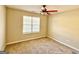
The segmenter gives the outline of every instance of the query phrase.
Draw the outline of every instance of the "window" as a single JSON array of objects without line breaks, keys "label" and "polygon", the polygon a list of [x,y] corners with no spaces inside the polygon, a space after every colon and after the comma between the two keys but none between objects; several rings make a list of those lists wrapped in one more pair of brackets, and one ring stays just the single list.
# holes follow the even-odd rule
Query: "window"
[{"label": "window", "polygon": [[23,33],[29,33],[40,32],[40,18],[38,17],[24,16],[23,17]]}]

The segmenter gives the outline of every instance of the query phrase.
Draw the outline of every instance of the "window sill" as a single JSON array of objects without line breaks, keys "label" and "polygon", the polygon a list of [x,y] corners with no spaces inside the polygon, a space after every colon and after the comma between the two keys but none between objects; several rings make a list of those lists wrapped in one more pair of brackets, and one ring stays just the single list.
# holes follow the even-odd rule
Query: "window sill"
[{"label": "window sill", "polygon": [[36,32],[28,33],[27,32],[23,33],[25,35],[30,34],[34,34],[39,33],[41,32]]}]

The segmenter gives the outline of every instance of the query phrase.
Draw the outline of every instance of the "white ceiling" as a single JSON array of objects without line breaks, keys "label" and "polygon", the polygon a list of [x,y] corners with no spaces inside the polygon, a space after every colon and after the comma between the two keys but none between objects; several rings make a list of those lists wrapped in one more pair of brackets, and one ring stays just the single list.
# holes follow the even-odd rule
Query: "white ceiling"
[{"label": "white ceiling", "polygon": [[[42,5],[7,5],[7,7],[12,8],[18,9],[22,10],[29,11],[37,13],[40,13]],[[79,8],[79,5],[48,5],[45,7],[49,10],[53,10],[54,9],[58,10],[58,12],[62,12],[74,9]]]}]

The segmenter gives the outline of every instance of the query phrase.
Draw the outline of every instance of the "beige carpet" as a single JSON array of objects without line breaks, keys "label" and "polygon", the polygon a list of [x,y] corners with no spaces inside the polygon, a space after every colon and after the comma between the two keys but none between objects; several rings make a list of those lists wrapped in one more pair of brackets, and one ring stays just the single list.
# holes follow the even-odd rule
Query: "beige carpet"
[{"label": "beige carpet", "polygon": [[53,39],[45,38],[40,38],[42,39],[37,39],[29,41],[19,43],[15,44],[9,45],[6,47],[5,51],[12,54],[17,54],[15,53],[20,54],[20,53],[23,54],[21,53],[26,54],[71,54],[72,53],[72,49],[69,48],[56,42],[56,41],[51,40]]}]

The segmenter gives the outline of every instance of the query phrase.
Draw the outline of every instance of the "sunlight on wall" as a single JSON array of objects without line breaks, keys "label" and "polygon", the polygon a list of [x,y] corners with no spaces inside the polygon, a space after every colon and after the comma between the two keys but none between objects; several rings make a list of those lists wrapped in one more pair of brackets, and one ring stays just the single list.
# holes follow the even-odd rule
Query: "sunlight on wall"
[{"label": "sunlight on wall", "polygon": [[6,17],[6,10],[4,6],[0,6],[0,51],[4,51],[5,45],[5,29]]},{"label": "sunlight on wall", "polygon": [[73,10],[65,12],[62,13],[49,16],[49,20],[48,31],[48,36],[54,38],[59,41],[69,45],[77,49],[79,49],[79,9],[74,9],[76,10]]}]

